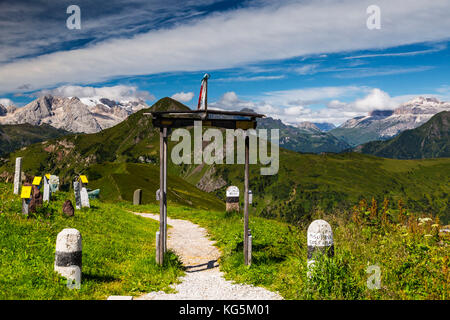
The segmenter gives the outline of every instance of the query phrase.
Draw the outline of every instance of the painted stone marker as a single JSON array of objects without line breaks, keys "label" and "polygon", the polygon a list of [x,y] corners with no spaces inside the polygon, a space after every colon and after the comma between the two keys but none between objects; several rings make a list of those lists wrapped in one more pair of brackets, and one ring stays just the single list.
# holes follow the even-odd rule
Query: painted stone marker
[{"label": "painted stone marker", "polygon": [[17,156],[15,166],[14,185],[14,194],[18,195],[20,192],[21,183],[21,178],[22,158]]},{"label": "painted stone marker", "polygon": [[231,186],[226,189],[226,210],[227,212],[232,211],[239,211],[239,191],[238,187],[234,186]]},{"label": "painted stone marker", "polygon": [[80,232],[77,230],[72,228],[68,228],[62,230],[57,236],[56,244],[55,259],[54,270],[64,277],[68,280],[68,285],[73,283],[74,280],[76,285],[81,285],[82,263],[82,238]]},{"label": "painted stone marker", "polygon": [[60,185],[59,177],[55,175],[50,175],[49,182],[51,190],[51,192],[54,192],[59,191],[59,183]]},{"label": "painted stone marker", "polygon": [[310,276],[310,272],[313,267],[314,263],[314,256],[318,254],[326,254],[331,257],[334,256],[334,249],[333,234],[332,229],[328,222],[324,220],[314,220],[309,226],[307,232],[307,256],[308,276]]},{"label": "painted stone marker", "polygon": [[142,190],[140,189],[138,189],[134,191],[133,198],[133,205],[141,205],[142,201]]},{"label": "painted stone marker", "polygon": [[74,189],[75,201],[76,209],[81,209],[81,197],[80,193],[81,189],[80,184],[78,181],[74,181],[73,183]]},{"label": "painted stone marker", "polygon": [[248,191],[248,195],[249,197],[248,198],[249,204],[252,204],[253,195],[251,190]]},{"label": "painted stone marker", "polygon": [[86,187],[83,186],[81,189],[80,194],[81,202],[81,206],[84,207],[90,207],[89,198],[89,196]]}]

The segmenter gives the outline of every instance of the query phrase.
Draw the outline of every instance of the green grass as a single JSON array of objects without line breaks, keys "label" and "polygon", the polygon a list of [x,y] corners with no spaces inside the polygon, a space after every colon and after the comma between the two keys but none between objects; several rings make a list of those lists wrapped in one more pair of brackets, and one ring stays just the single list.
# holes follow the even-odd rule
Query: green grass
[{"label": "green grass", "polygon": [[[91,207],[76,211],[74,217],[65,217],[62,213],[62,203],[66,198],[73,200],[72,194],[61,192],[54,194],[56,199],[50,205],[43,208],[36,214],[25,217],[21,215],[21,203],[17,196],[12,195],[12,184],[0,184],[0,246],[1,250],[0,261],[0,299],[105,299],[110,295],[131,295],[136,296],[146,292],[163,290],[170,293],[169,285],[177,282],[177,278],[184,273],[176,256],[169,252],[164,267],[158,266],[155,261],[155,233],[159,227],[158,222],[137,216],[112,204],[91,200]],[[77,228],[82,236],[83,255],[81,288],[71,290],[66,287],[66,281],[53,271],[54,265],[56,236],[63,228]]]},{"label": "green grass", "polygon": [[[314,214],[312,219],[324,218],[332,225],[335,244],[335,256],[330,259],[317,259],[315,271],[326,270],[322,272],[313,272],[311,280],[307,278],[306,258],[307,254],[306,241],[306,231],[310,221],[295,225],[251,216],[249,225],[253,238],[253,264],[247,268],[243,263],[243,214],[208,211],[175,206],[168,206],[168,216],[175,218],[188,219],[206,228],[223,253],[220,263],[220,269],[226,273],[226,278],[234,281],[262,286],[280,293],[285,299],[440,299],[444,300],[449,298],[449,252],[450,238],[442,234],[437,234],[432,222],[422,226],[417,225],[416,218],[412,213],[408,213],[411,220],[407,223],[397,223],[397,213],[391,210],[387,211],[390,222],[385,224],[381,222],[383,209],[377,210],[377,217],[372,219],[367,216],[369,208],[356,209],[361,221],[356,222],[349,218],[352,213],[325,214],[319,211]],[[370,275],[366,271],[368,265],[378,265],[381,270],[381,290],[368,290],[367,282]],[[137,211],[159,213],[159,208],[155,205],[134,206],[127,204],[120,204],[125,208]]]}]

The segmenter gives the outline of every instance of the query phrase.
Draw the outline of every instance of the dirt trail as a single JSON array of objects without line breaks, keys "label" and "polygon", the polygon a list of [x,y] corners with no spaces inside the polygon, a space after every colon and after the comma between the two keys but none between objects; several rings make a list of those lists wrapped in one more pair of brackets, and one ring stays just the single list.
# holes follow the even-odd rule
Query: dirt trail
[{"label": "dirt trail", "polygon": [[[168,231],[168,248],[174,251],[179,257],[186,269],[186,275],[179,279],[183,282],[173,286],[178,293],[170,294],[162,292],[151,292],[136,299],[153,300],[187,299],[198,300],[220,300],[224,299],[235,300],[245,299],[248,300],[279,300],[283,298],[279,295],[264,288],[248,285],[235,284],[224,279],[223,274],[218,267],[218,260],[220,256],[220,251],[209,238],[206,230],[189,221],[177,219],[168,218],[168,225],[173,226]],[[144,213],[134,213],[143,217],[154,219],[159,221],[159,215]]]}]

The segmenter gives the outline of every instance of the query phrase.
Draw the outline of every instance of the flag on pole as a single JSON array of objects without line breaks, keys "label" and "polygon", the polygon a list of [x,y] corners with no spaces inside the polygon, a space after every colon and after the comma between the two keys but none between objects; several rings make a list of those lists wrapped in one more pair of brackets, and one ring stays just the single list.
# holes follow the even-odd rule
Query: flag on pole
[{"label": "flag on pole", "polygon": [[199,97],[197,110],[200,110],[203,104],[205,111],[207,108],[207,82],[210,76],[206,73],[203,77],[202,79]]}]

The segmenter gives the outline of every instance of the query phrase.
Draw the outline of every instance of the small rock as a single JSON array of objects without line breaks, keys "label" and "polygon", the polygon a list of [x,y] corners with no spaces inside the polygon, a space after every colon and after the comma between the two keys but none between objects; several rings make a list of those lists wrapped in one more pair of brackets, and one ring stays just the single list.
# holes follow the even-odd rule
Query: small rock
[{"label": "small rock", "polygon": [[65,215],[69,217],[74,216],[74,208],[71,201],[70,200],[66,200],[63,205],[62,210]]}]

